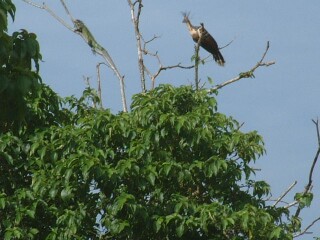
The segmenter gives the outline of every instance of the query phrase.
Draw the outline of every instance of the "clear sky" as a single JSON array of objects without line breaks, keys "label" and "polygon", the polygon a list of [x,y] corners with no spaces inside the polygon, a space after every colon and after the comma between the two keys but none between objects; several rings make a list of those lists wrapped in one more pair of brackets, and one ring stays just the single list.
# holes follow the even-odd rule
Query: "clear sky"
[{"label": "clear sky", "polygon": [[[243,131],[257,130],[265,139],[267,154],[256,162],[256,167],[262,169],[257,175],[257,179],[265,180],[271,184],[274,200],[295,180],[299,181],[294,192],[302,191],[307,183],[309,170],[317,147],[316,130],[311,120],[320,117],[319,105],[320,75],[319,61],[320,57],[320,0],[299,1],[295,0],[269,1],[209,0],[157,0],[149,1],[145,0],[141,20],[141,31],[146,40],[156,35],[162,36],[150,44],[150,50],[158,51],[163,65],[174,65],[180,62],[184,65],[190,65],[190,59],[193,54],[194,45],[182,20],[181,11],[191,11],[191,20],[196,26],[202,21],[221,47],[234,39],[233,43],[221,51],[227,63],[223,69],[212,61],[200,68],[200,76],[204,84],[208,75],[217,83],[221,83],[251,68],[261,58],[266,46],[266,42],[270,40],[270,49],[265,61],[275,60],[276,64],[267,68],[261,67],[255,73],[256,79],[245,79],[221,89],[218,96],[219,111],[232,116],[240,122],[244,122]],[[90,77],[94,87],[96,79],[96,63],[103,61],[99,56],[95,56],[81,38],[64,27],[46,12],[28,5],[21,0],[13,0],[17,7],[16,22],[9,27],[11,32],[22,28],[37,34],[40,42],[43,59],[40,69],[43,80],[62,96],[74,95],[79,96],[85,87],[83,76]],[[66,1],[74,17],[84,21],[95,37],[109,52],[120,71],[125,77],[126,90],[129,100],[131,95],[140,91],[140,84],[137,65],[137,51],[127,0],[84,0],[80,1]],[[103,68],[102,72],[104,106],[116,112],[121,110],[120,94],[118,81],[109,69]],[[193,83],[194,71],[177,69],[163,72],[155,84],[170,83],[178,86]],[[311,208],[303,210],[304,227],[320,216],[320,163],[315,167],[314,184],[315,199]],[[47,0],[46,3],[53,11],[71,24],[58,0]],[[146,58],[147,64],[152,71],[156,71],[158,67],[156,59]],[[320,222],[310,230],[320,236]],[[313,239],[310,234],[298,239]],[[293,202],[292,194],[284,200]],[[201,56],[206,56],[206,52],[200,51]]]}]

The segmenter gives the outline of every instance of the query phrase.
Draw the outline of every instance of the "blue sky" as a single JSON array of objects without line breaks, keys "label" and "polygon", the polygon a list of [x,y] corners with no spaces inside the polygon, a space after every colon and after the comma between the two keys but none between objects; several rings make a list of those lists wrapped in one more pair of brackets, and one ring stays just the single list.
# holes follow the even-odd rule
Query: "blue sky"
[{"label": "blue sky", "polygon": [[[261,67],[255,73],[256,79],[245,79],[221,89],[218,96],[219,111],[232,116],[240,122],[244,122],[243,131],[257,130],[265,139],[267,154],[256,162],[256,167],[262,169],[257,175],[257,179],[265,180],[271,184],[274,198],[278,197],[295,180],[299,181],[294,191],[302,191],[307,182],[309,170],[317,147],[315,127],[310,120],[320,116],[319,106],[320,72],[319,62],[320,56],[320,13],[320,1],[314,0],[305,1],[291,0],[274,1],[236,0],[191,0],[177,1],[155,0],[145,1],[141,21],[141,31],[146,40],[156,35],[162,36],[150,44],[150,50],[157,51],[164,65],[173,65],[180,62],[184,65],[190,65],[190,59],[193,54],[193,43],[182,20],[181,11],[191,11],[191,20],[196,26],[202,21],[221,47],[234,39],[233,43],[221,51],[227,63],[223,69],[212,61],[200,68],[200,76],[204,84],[208,75],[217,83],[221,83],[251,68],[260,58],[265,49],[266,42],[270,40],[270,49],[265,61],[275,60],[276,64],[267,68]],[[23,28],[38,35],[44,62],[40,66],[42,79],[62,96],[74,95],[79,96],[85,87],[83,76],[91,77],[94,87],[96,76],[96,63],[103,61],[99,56],[95,56],[79,36],[65,28],[45,11],[32,7],[20,0],[16,0],[17,13],[15,23],[11,24],[10,32]],[[129,100],[131,95],[140,91],[140,85],[137,64],[137,51],[127,0],[84,0],[76,2],[66,1],[74,17],[83,20],[97,39],[109,52],[120,71],[125,77],[126,90]],[[121,110],[120,94],[118,81],[109,69],[103,67],[102,72],[104,106],[116,112]],[[181,85],[193,83],[194,71],[176,69],[163,72],[155,84],[166,83]],[[316,168],[314,176],[314,191],[316,195],[311,209],[306,209],[301,216],[305,219],[305,226],[320,215],[320,163]],[[58,0],[49,0],[45,3],[60,16],[70,23]],[[157,60],[146,57],[147,64],[152,71],[158,70]],[[320,235],[320,222],[310,230]],[[298,239],[311,239],[310,234]],[[292,202],[292,193],[286,200]],[[206,52],[200,51],[201,56],[206,56]]]}]

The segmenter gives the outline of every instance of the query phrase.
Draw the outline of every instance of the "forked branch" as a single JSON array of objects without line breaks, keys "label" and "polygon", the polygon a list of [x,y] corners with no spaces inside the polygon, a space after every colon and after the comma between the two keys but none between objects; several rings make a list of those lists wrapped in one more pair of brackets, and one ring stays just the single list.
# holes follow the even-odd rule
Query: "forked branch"
[{"label": "forked branch", "polygon": [[264,62],[264,59],[269,49],[269,42],[268,40],[266,48],[259,62],[249,70],[250,71],[240,73],[237,77],[231,79],[221,84],[219,84],[213,87],[208,90],[209,93],[213,93],[214,91],[219,89],[225,87],[225,86],[240,80],[240,79],[245,78],[254,78],[254,71],[258,68],[262,66],[266,66],[267,67],[271,65],[275,64],[275,61]]},{"label": "forked branch", "polygon": [[[160,58],[158,52],[152,53],[147,49],[147,45],[155,40],[159,38],[159,36],[155,35],[149,40],[145,41],[140,31],[140,18],[143,6],[142,0],[127,0],[128,4],[130,8],[131,15],[131,19],[134,27],[136,42],[138,53],[138,63],[140,76],[141,88],[142,92],[145,92],[147,90],[146,85],[146,74],[150,78],[151,82],[151,89],[155,88],[155,81],[162,71],[175,68],[190,69],[195,66],[182,66],[181,63],[175,64],[176,65],[165,66],[161,63]],[[144,63],[144,55],[148,55],[156,58],[159,64],[158,70],[153,74]]]},{"label": "forked branch", "polygon": [[[142,92],[146,92],[145,75],[145,68],[143,55],[142,38],[139,27],[141,12],[143,6],[142,4],[142,0],[136,0],[134,3],[132,0],[128,0],[128,3],[130,7],[131,15],[131,19],[134,26],[135,35],[136,37],[136,41],[138,52],[138,63],[140,75],[141,88]],[[135,6],[137,3],[138,5],[137,10]]]}]

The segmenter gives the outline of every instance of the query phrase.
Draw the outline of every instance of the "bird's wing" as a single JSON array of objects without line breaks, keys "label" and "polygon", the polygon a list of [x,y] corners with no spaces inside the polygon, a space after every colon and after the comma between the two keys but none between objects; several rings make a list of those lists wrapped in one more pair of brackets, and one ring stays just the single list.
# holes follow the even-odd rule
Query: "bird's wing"
[{"label": "bird's wing", "polygon": [[218,44],[217,43],[213,37],[206,31],[205,30],[202,34],[201,43],[201,47],[202,47],[209,52],[214,55],[217,55],[217,52],[219,52]]}]

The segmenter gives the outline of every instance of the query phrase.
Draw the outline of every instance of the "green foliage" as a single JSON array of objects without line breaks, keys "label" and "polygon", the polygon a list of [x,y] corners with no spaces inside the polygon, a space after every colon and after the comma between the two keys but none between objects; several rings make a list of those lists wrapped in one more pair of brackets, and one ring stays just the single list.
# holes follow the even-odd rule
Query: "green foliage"
[{"label": "green foliage", "polygon": [[296,193],[295,198],[295,200],[299,202],[299,207],[301,208],[308,207],[310,206],[313,199],[313,194],[310,192],[306,193]]},{"label": "green foliage", "polygon": [[[15,8],[11,1],[7,0],[6,1],[2,0],[0,3],[0,82],[0,107],[1,111],[0,118],[0,131],[7,131],[11,126],[20,124],[24,119],[27,110],[25,98],[29,93],[35,93],[41,79],[38,74],[39,68],[39,62],[41,58],[39,47],[35,34],[22,30],[18,32],[14,32],[11,36],[6,33],[7,27],[7,14],[9,13],[14,21]],[[35,71],[32,68],[32,63],[34,63]]]},{"label": "green foliage", "polygon": [[[263,182],[255,182],[250,178],[254,171],[249,165],[264,153],[262,138],[255,132],[244,133],[239,130],[240,125],[237,121],[218,112],[216,100],[204,91],[195,91],[190,87],[175,88],[168,85],[163,85],[148,93],[134,96],[130,113],[113,114],[107,110],[100,110],[90,107],[87,100],[96,98],[89,89],[85,91],[83,99],[68,98],[65,104],[50,90],[44,85],[29,106],[33,131],[24,130],[19,137],[8,133],[0,135],[0,158],[3,163],[1,171],[7,173],[1,176],[1,192],[0,205],[5,220],[1,222],[1,237],[6,239],[26,237],[41,239],[81,239],[96,238],[100,235],[114,239],[259,239],[289,239],[292,235],[279,223],[286,210],[267,207],[262,197],[269,193],[269,186]],[[100,219],[98,225],[95,219]]]},{"label": "green foliage", "polygon": [[[0,239],[220,239],[292,239],[292,234],[300,230],[301,224],[298,218],[289,219],[289,210],[268,206],[264,198],[270,194],[269,185],[263,181],[256,181],[251,178],[255,172],[251,165],[265,152],[262,138],[255,130],[247,133],[240,131],[240,124],[234,119],[218,112],[216,99],[204,90],[198,91],[186,86],[176,88],[169,85],[162,85],[147,93],[134,95],[130,113],[113,114],[109,111],[89,106],[98,103],[99,99],[91,89],[86,89],[81,98],[70,97],[62,99],[48,87],[41,83],[38,73],[41,57],[35,35],[22,30],[9,36],[6,32],[8,12],[14,19],[15,9],[11,1],[1,0],[0,5],[0,53],[1,57],[0,86],[0,217]],[[301,194],[296,196],[301,208],[310,205],[312,194]]]},{"label": "green foliage", "polygon": [[1,0],[0,3],[0,32],[7,31],[7,26],[8,24],[7,19],[8,13],[11,17],[13,21],[14,20],[16,8],[15,7],[11,0]]}]

